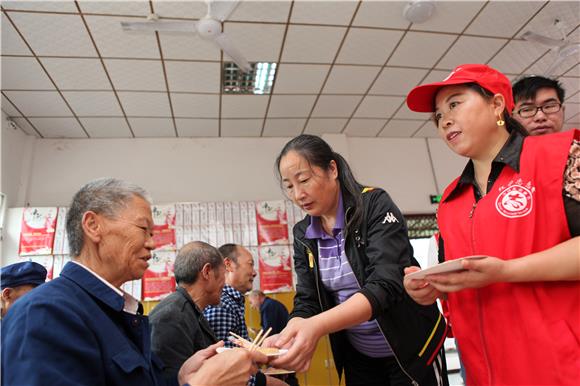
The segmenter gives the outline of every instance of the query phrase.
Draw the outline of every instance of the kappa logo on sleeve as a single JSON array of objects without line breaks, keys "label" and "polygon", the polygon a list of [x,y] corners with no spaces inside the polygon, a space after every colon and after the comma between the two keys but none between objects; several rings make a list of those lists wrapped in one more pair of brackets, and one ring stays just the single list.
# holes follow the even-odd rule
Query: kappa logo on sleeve
[{"label": "kappa logo on sleeve", "polygon": [[399,222],[399,221],[394,215],[392,212],[387,212],[387,213],[383,221],[382,220],[382,224],[389,223]]}]

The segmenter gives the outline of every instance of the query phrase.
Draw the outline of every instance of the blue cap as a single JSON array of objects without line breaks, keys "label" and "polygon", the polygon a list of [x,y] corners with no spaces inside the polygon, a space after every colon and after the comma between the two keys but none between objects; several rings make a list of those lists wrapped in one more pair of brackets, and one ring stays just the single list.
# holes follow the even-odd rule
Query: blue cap
[{"label": "blue cap", "polygon": [[7,287],[13,288],[24,285],[40,285],[46,281],[47,271],[43,265],[30,261],[12,264],[1,268],[0,275],[0,282],[2,290]]}]

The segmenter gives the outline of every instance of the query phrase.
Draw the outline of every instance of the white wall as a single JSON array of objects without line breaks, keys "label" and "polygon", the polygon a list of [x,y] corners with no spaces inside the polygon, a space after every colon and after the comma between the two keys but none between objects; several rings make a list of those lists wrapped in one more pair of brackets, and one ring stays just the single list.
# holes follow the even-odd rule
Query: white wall
[{"label": "white wall", "polygon": [[[3,126],[2,151],[2,187],[7,186],[13,198],[10,207],[35,206],[67,206],[72,196],[81,185],[94,178],[109,176],[126,179],[144,187],[151,194],[155,204],[184,201],[226,201],[279,199],[283,197],[274,172],[274,160],[289,138],[149,139],[92,139],[88,140],[50,139],[35,139],[19,132],[5,131]],[[359,180],[364,183],[385,188],[404,213],[433,213],[436,208],[429,203],[429,194],[436,194],[462,170],[465,161],[455,156],[440,140],[369,138],[349,138],[343,135],[325,135],[325,139],[348,160]],[[16,254],[21,210],[12,209],[8,212],[7,221],[13,228],[3,247],[5,256]],[[436,187],[430,159],[432,159],[438,183]]]}]

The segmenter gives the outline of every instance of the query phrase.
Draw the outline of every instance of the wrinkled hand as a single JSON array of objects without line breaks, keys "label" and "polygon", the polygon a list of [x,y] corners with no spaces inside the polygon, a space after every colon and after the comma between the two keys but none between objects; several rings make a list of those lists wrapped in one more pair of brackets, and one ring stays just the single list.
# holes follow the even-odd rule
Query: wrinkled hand
[{"label": "wrinkled hand", "polygon": [[505,281],[505,277],[506,261],[493,257],[488,257],[481,259],[467,259],[462,261],[462,268],[466,271],[455,272],[443,274],[429,275],[424,280],[439,291],[444,292],[454,292],[469,288],[480,288],[498,282]]},{"label": "wrinkled hand", "polygon": [[[425,279],[409,279],[406,275],[403,282],[406,291],[415,302],[421,305],[430,305],[434,303],[437,298],[444,298],[444,293],[433,286]],[[414,266],[410,267],[406,267],[404,270],[405,275],[422,270],[419,267]]]},{"label": "wrinkled hand", "polygon": [[197,351],[196,353],[189,358],[187,360],[181,367],[178,374],[178,380],[180,385],[185,383],[188,378],[202,367],[203,363],[209,358],[217,354],[216,348],[224,346],[224,342],[221,341],[202,350]]},{"label": "wrinkled hand", "polygon": [[245,386],[250,376],[256,373],[258,369],[256,363],[267,363],[268,359],[265,355],[257,351],[249,352],[248,350],[240,348],[234,348],[213,356],[205,360],[200,368],[194,373],[184,380],[192,386],[220,385]]},{"label": "wrinkled hand", "polygon": [[280,348],[288,348],[288,352],[278,357],[270,362],[271,365],[278,368],[283,368],[300,372],[307,371],[318,342],[322,335],[319,331],[319,327],[313,318],[306,319],[296,317],[291,319],[287,326],[277,337],[274,346]]}]

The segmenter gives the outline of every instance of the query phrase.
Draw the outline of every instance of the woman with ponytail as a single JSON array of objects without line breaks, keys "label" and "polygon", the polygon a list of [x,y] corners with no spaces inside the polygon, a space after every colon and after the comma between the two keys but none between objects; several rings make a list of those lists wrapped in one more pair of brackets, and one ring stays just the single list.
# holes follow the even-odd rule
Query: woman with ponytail
[{"label": "woman with ponytail", "polygon": [[[411,111],[432,112],[439,135],[454,152],[469,159],[463,173],[445,189],[438,211],[440,261],[449,261],[472,255],[479,258],[461,260],[463,271],[428,276],[418,280],[409,275],[404,280],[406,290],[419,304],[432,305],[437,298],[447,298],[453,332],[461,351],[461,358],[466,370],[466,385],[577,385],[580,363],[580,131],[573,130],[531,138],[511,116],[514,106],[511,83],[503,74],[485,65],[467,64],[458,67],[442,82],[418,86],[408,94],[407,103]],[[408,267],[406,273],[418,271],[419,267]]]},{"label": "woman with ponytail", "polygon": [[276,160],[276,169],[282,186],[289,198],[306,212],[307,216],[294,227],[294,262],[298,279],[294,307],[287,327],[279,334],[269,339],[266,344],[290,350],[270,364],[302,372],[307,370],[320,337],[329,334],[334,359],[339,376],[344,372],[347,386],[360,385],[448,385],[446,368],[442,345],[445,338],[446,324],[435,305],[423,306],[416,304],[406,293],[403,286],[404,266],[417,265],[408,237],[404,218],[388,194],[382,189],[366,187],[356,180],[347,162],[322,139],[311,135],[300,135],[287,143]]}]

